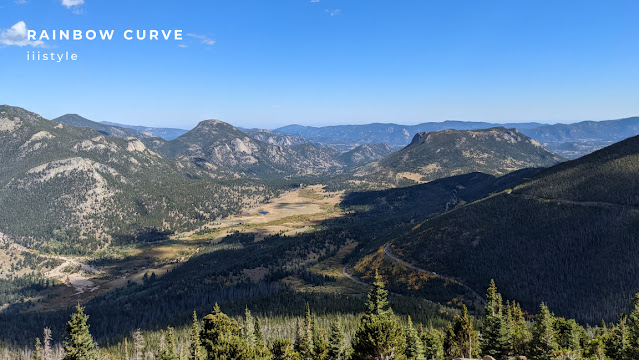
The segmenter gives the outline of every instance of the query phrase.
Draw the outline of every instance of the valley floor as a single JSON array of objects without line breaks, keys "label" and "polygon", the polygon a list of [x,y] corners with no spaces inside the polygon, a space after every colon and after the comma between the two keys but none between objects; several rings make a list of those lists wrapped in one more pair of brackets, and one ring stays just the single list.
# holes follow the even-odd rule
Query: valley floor
[{"label": "valley floor", "polygon": [[[338,205],[342,199],[344,192],[325,192],[322,185],[314,185],[288,192],[266,203],[247,210],[241,214],[227,217],[210,223],[195,231],[175,234],[167,240],[134,246],[113,247],[92,257],[81,257],[54,255],[44,255],[57,260],[60,264],[50,269],[44,269],[44,276],[57,284],[37,296],[26,300],[35,304],[27,310],[33,312],[66,309],[78,303],[83,303],[114,290],[125,287],[132,283],[141,283],[150,276],[161,276],[200,252],[203,248],[215,245],[228,236],[235,234],[251,234],[257,242],[271,235],[282,235],[291,236],[309,231],[325,220],[343,215]],[[246,269],[257,281],[264,274]]]}]

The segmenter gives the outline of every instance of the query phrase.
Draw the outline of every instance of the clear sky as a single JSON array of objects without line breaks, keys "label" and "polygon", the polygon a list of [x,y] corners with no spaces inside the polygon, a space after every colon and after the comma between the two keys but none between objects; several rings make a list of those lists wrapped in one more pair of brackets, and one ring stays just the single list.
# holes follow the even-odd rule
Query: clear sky
[{"label": "clear sky", "polygon": [[[215,118],[240,126],[270,128],[292,123],[315,125],[391,122],[408,124],[449,119],[500,122],[538,121],[551,123],[620,118],[639,114],[639,1],[449,0],[81,0],[0,0],[0,103],[21,106],[50,118],[73,112],[97,121],[189,128],[201,120]],[[113,41],[56,41],[30,42],[20,38],[24,28],[33,30],[116,29]],[[121,37],[125,29],[183,29],[184,41],[126,41]],[[26,61],[27,51],[79,54],[76,62]]]}]

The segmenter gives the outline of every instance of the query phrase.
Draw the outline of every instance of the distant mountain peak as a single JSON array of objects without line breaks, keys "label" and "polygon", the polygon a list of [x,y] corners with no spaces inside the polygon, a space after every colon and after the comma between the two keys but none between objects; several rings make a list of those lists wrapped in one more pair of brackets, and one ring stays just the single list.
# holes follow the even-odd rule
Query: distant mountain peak
[{"label": "distant mountain peak", "polygon": [[541,144],[536,140],[530,138],[515,129],[508,129],[504,127],[492,127],[494,128],[470,130],[459,130],[449,129],[433,132],[421,132],[415,135],[409,146],[424,144],[440,136],[450,136],[463,138],[467,136],[471,138],[487,141],[491,140],[500,141],[504,141],[513,144],[520,142],[527,142],[541,148]]},{"label": "distant mountain peak", "polygon": [[217,119],[207,119],[209,120],[204,120],[199,123],[199,125],[224,125],[233,127],[235,127],[230,124]]},{"label": "distant mountain peak", "polygon": [[397,174],[413,180],[419,178],[423,181],[431,181],[439,178],[473,172],[481,172],[493,175],[502,175],[520,169],[532,167],[544,167],[553,165],[563,160],[561,157],[541,147],[538,141],[532,139],[513,129],[507,129],[503,127],[496,127],[488,129],[472,130],[445,130],[433,132],[423,132],[416,134],[410,144],[403,149],[392,154],[380,161],[374,171],[378,173]]},{"label": "distant mountain peak", "polygon": [[[180,229],[191,229],[207,220],[200,216],[206,213],[215,218],[239,211],[248,204],[261,201],[272,193],[268,187],[250,182],[229,185],[211,181],[211,174],[194,167],[184,168],[180,160],[163,157],[151,150],[136,136],[129,136],[124,132],[109,137],[110,131],[130,130],[93,122],[75,114],[67,114],[54,122],[20,108],[0,106],[0,209],[0,230],[6,238],[29,247],[47,250],[58,233],[68,234],[57,239],[55,251],[79,253],[93,251],[112,243],[136,241],[137,236],[146,232],[168,233]],[[211,192],[229,195],[214,199],[209,198]],[[151,144],[159,139],[149,139]],[[61,122],[72,123],[63,126]]]}]

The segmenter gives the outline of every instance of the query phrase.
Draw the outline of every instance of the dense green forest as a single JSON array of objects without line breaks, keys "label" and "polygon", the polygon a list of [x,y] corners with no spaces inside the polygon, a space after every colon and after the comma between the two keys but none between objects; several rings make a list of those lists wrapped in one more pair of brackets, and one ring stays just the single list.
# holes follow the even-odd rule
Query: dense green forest
[{"label": "dense green forest", "polygon": [[[416,222],[444,211],[458,202],[469,202],[482,197],[491,192],[508,188],[539,171],[523,170],[500,178],[478,173],[462,175],[412,187],[375,192],[352,193],[345,198],[341,205],[347,215],[322,222],[315,230],[293,236],[272,235],[257,243],[252,235],[238,233],[202,249],[198,255],[171,271],[139,284],[132,283],[127,287],[96,298],[85,305],[99,324],[94,329],[94,334],[99,338],[120,336],[136,328],[156,328],[169,322],[187,319],[194,308],[199,312],[210,311],[211,304],[217,302],[238,314],[248,302],[254,311],[288,316],[287,311],[308,301],[324,308],[326,314],[358,310],[352,304],[351,298],[359,294],[345,292],[342,286],[337,286],[324,293],[315,294],[299,293],[290,288],[291,279],[319,287],[333,280],[308,271],[311,267],[333,257],[342,249],[349,248],[338,261],[337,267],[347,266],[393,237],[410,229]],[[395,281],[391,282],[390,288],[395,294],[408,296],[398,300],[397,310],[410,314],[415,307],[429,307],[430,311],[414,317],[424,320],[440,311],[417,296],[448,306],[466,305],[473,311],[479,310],[476,300],[463,287],[433,278],[423,282],[418,292]],[[7,326],[0,327],[0,338],[19,343],[28,338],[28,334],[47,322],[53,329],[66,315],[66,311],[32,312],[27,311],[36,304],[47,304],[48,298],[35,303],[30,301],[13,304],[0,315],[0,321]],[[256,283],[245,276],[245,269],[263,269],[265,276]],[[107,268],[118,264],[118,259],[103,258],[98,265]]]},{"label": "dense green forest", "polygon": [[[639,213],[636,208],[639,191],[637,176],[639,160],[639,137],[634,137],[574,161],[563,163],[541,172],[531,180],[513,188],[417,224],[414,228],[392,240],[393,253],[423,268],[459,278],[476,289],[493,278],[501,284],[504,295],[519,300],[526,311],[533,311],[539,302],[546,301],[555,311],[584,323],[597,324],[603,319],[610,321],[616,318],[639,287],[638,255]],[[605,302],[599,301],[604,293]]]},{"label": "dense green forest", "polygon": [[175,232],[193,229],[217,218],[239,213],[246,207],[264,202],[286,190],[289,183],[285,180],[268,182],[251,179],[234,179],[211,176],[206,167],[198,167],[196,161],[167,159],[148,149],[139,139],[108,137],[91,129],[74,127],[50,121],[23,109],[2,105],[0,109],[0,119],[11,131],[0,131],[0,209],[0,240],[8,239],[27,248],[58,254],[90,254],[109,245],[157,240]]},{"label": "dense green forest", "polygon": [[449,321],[439,326],[415,321],[411,316],[398,316],[392,309],[381,275],[375,274],[373,283],[367,297],[356,316],[343,316],[320,320],[308,302],[298,316],[274,323],[270,317],[256,316],[246,306],[243,316],[232,317],[224,313],[219,305],[215,304],[211,313],[199,319],[196,311],[192,313],[190,325],[149,332],[134,330],[118,342],[99,346],[91,334],[91,329],[96,326],[96,321],[88,316],[79,304],[65,327],[65,339],[60,343],[55,341],[50,328],[44,327],[42,338],[34,336],[34,345],[20,350],[7,348],[4,353],[4,359],[63,360],[121,359],[200,360],[234,359],[239,360],[266,359],[280,360],[315,359],[321,360],[348,359],[369,359],[444,360],[485,356],[500,360],[525,358],[534,360],[569,359],[636,359],[639,354],[639,294],[635,296],[629,315],[621,315],[618,322],[585,328],[573,320],[555,316],[545,303],[541,303],[535,316],[526,316],[517,302],[504,301],[493,281],[486,291],[486,305],[482,316],[478,319],[470,315],[465,306]]}]

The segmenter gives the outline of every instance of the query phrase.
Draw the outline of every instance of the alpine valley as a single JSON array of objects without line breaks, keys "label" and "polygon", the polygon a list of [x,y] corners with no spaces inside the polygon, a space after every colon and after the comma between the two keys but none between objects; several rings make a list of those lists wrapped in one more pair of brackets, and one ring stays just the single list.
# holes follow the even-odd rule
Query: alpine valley
[{"label": "alpine valley", "polygon": [[52,360],[62,353],[65,333],[76,334],[77,347],[98,359],[421,359],[438,360],[486,356],[499,359],[639,359],[639,287],[639,118],[569,124],[517,123],[506,124],[454,121],[413,125],[379,124],[314,127],[291,125],[275,129],[241,129],[219,120],[204,120],[190,130],[96,122],[71,113],[51,120],[22,108],[0,105],[0,345],[8,359]]}]

